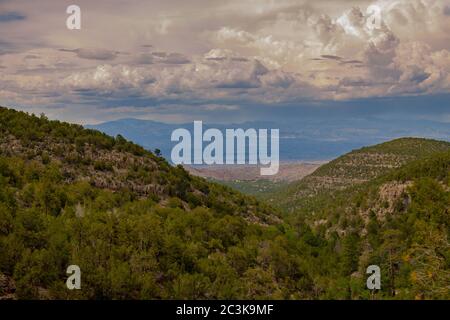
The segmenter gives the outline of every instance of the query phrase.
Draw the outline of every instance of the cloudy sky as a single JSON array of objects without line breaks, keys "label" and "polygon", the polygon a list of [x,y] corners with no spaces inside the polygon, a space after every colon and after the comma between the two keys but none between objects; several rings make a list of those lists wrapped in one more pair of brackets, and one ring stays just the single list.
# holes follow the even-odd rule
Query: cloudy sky
[{"label": "cloudy sky", "polygon": [[[423,103],[419,106],[422,116],[450,123],[450,0],[391,0],[387,1],[325,0],[308,1],[294,0],[183,0],[151,1],[123,0],[54,0],[0,0],[0,104],[36,113],[45,112],[49,117],[86,124],[131,117],[171,122],[183,122],[195,119],[214,121],[247,121],[259,114],[268,119],[278,114],[297,115],[300,108],[336,108],[356,104],[386,108],[385,100],[389,99],[389,108],[405,111],[414,97]],[[66,7],[76,3],[81,9],[81,30],[67,30],[66,25]],[[380,9],[379,22],[375,13],[366,11],[371,4]]]}]

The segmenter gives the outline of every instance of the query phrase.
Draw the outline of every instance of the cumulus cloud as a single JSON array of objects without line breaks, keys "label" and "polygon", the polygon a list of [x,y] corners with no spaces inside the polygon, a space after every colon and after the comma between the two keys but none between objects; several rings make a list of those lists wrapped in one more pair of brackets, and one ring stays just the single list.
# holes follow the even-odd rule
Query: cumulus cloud
[{"label": "cumulus cloud", "polygon": [[[336,100],[370,97],[450,93],[450,18],[448,2],[439,0],[380,0],[346,1],[320,2],[285,0],[275,2],[250,0],[245,2],[235,0],[219,3],[203,0],[186,3],[178,1],[167,3],[159,1],[142,2],[134,0],[126,6],[123,1],[111,0],[106,11],[100,3],[80,0],[79,4],[84,12],[83,31],[72,33],[59,23],[64,19],[64,8],[49,0],[43,0],[39,5],[23,0],[4,0],[0,18],[0,70],[1,104],[28,104],[39,103],[51,106],[92,104],[121,106],[130,105],[155,107],[194,104],[203,110],[236,110],[231,107],[248,103],[279,104],[329,99]],[[379,6],[381,20],[378,28],[371,28],[367,21],[370,17],[367,7],[372,4]]]}]

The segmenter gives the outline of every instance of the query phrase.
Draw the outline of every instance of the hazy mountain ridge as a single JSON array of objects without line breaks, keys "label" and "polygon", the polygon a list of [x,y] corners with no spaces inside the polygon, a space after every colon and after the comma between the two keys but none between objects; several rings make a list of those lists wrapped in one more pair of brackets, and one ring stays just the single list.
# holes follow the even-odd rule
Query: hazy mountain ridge
[{"label": "hazy mountain ridge", "polygon": [[[445,139],[450,136],[450,126],[446,123],[424,120],[379,118],[375,117],[362,117],[356,114],[349,118],[335,113],[336,111],[329,110],[330,118],[324,118],[320,112],[297,117],[293,120],[265,121],[253,121],[241,123],[217,124],[208,122],[203,123],[205,129],[213,127],[222,130],[230,128],[280,129],[280,161],[304,161],[329,160],[338,157],[355,149],[388,141],[396,138],[417,136],[435,139]],[[178,128],[185,128],[192,132],[193,123],[169,124],[149,120],[127,119],[122,119],[93,125],[89,125],[85,127],[99,130],[113,136],[119,134],[149,150],[160,149],[164,157],[170,160],[171,149],[175,145],[170,140],[172,131]]]}]

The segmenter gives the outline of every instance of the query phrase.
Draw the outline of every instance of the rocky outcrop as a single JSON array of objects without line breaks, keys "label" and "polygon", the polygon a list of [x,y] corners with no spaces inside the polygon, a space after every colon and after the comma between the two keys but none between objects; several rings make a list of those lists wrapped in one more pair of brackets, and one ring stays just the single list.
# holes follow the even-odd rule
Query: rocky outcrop
[{"label": "rocky outcrop", "polygon": [[0,300],[14,300],[16,299],[15,294],[16,289],[15,284],[13,279],[1,273],[0,274]]}]

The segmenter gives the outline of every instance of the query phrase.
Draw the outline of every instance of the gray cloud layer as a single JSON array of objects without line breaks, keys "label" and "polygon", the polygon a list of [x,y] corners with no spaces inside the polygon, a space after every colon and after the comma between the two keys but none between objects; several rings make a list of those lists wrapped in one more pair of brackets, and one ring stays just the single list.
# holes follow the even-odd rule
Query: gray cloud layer
[{"label": "gray cloud layer", "polygon": [[[238,1],[127,1],[77,1],[82,11],[82,31],[70,31],[65,28],[65,8],[71,3],[67,1],[44,1],[7,0],[0,3],[0,104],[47,107],[53,115],[72,114],[76,121],[100,121],[108,111],[118,117],[146,109],[148,114],[157,117],[163,113],[166,120],[175,120],[183,114],[183,106],[195,105],[201,110],[227,110],[231,112],[248,104],[272,104],[301,103],[306,101],[339,100],[392,96],[450,93],[450,4],[448,0],[346,1],[306,1],[282,0],[277,2],[256,0]],[[366,24],[369,17],[365,8],[374,3],[381,9],[382,22],[378,28],[372,29]],[[166,118],[172,109],[174,118]]]}]

